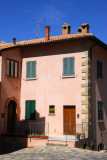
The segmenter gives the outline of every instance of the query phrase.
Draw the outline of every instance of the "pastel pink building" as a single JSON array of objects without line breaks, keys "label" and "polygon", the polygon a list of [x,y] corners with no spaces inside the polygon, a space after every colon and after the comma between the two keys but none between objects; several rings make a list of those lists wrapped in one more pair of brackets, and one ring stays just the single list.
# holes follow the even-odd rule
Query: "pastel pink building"
[{"label": "pastel pink building", "polygon": [[58,36],[50,37],[49,32],[50,27],[48,25],[46,28],[46,37],[44,38],[24,41],[16,42],[16,39],[13,39],[13,43],[6,43],[4,42],[0,43],[0,82],[1,80],[0,89],[0,111],[1,133],[14,133],[20,121],[26,123],[31,122],[42,122],[45,124],[49,123],[49,135],[64,135],[69,134],[74,135],[78,132],[84,132],[87,138],[89,138],[91,143],[97,150],[99,145],[103,144],[103,132],[107,131],[107,100],[106,96],[107,88],[107,46],[101,41],[89,32],[89,23],[83,24],[78,29],[78,34],[70,34],[70,25],[64,23],[62,27],[62,35]]}]

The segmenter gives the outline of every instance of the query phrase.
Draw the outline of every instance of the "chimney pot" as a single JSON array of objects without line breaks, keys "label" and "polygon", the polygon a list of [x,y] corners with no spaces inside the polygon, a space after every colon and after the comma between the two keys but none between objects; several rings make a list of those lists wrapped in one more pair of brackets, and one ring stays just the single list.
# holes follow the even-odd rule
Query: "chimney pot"
[{"label": "chimney pot", "polygon": [[70,30],[71,26],[66,23],[65,22],[62,26],[62,35],[66,35],[70,34]]},{"label": "chimney pot", "polygon": [[16,42],[16,38],[13,38],[13,43],[15,46]]},{"label": "chimney pot", "polygon": [[45,36],[46,40],[49,40],[50,34],[50,26],[45,26]]},{"label": "chimney pot", "polygon": [[[89,24],[87,23],[85,23],[81,25],[82,26],[78,28],[78,33],[83,33],[81,34],[89,33]],[[81,32],[80,30],[81,28]]]}]

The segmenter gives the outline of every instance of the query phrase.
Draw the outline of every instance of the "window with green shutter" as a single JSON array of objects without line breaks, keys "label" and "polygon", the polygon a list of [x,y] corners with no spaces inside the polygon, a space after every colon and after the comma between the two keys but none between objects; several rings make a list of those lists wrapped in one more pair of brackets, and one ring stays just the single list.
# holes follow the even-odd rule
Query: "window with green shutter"
[{"label": "window with green shutter", "polygon": [[98,121],[104,120],[103,119],[103,102],[102,101],[98,101]]},{"label": "window with green shutter", "polygon": [[31,79],[36,78],[36,61],[27,61],[26,64],[26,77],[27,79]]},{"label": "window with green shutter", "polygon": [[97,61],[97,78],[103,79],[101,78],[103,78],[102,73],[102,62],[101,61]]},{"label": "window with green shutter", "polygon": [[25,119],[28,120],[35,120],[35,100],[26,100],[26,104],[24,105],[26,105],[25,112]]},{"label": "window with green shutter", "polygon": [[74,57],[66,57],[68,58],[63,58],[63,76],[74,76],[75,72],[74,74],[74,59],[75,61]]}]

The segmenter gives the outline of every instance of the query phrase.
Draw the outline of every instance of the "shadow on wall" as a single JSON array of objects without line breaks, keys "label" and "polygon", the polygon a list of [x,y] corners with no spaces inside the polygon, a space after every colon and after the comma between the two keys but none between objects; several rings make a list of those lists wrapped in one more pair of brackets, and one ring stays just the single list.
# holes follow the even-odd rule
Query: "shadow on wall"
[{"label": "shadow on wall", "polygon": [[[103,93],[106,93],[106,88],[107,90],[106,85],[105,83],[104,85],[105,81],[104,80],[100,81],[102,80],[97,80],[97,85],[98,89],[101,99],[102,102],[103,100],[103,121],[99,122],[98,125],[98,140],[99,138],[98,150],[102,150],[104,147],[105,144],[106,146],[107,144],[104,143],[106,142],[107,143],[105,140],[104,142],[104,137],[102,136],[102,132],[107,131],[107,126],[105,122],[107,122],[107,119],[104,117],[107,117],[107,109],[105,101],[106,103],[106,95]],[[97,111],[98,113],[98,108]]]},{"label": "shadow on wall", "polygon": [[25,148],[29,147],[28,146],[28,140],[27,136],[30,134],[47,134],[48,132],[48,127],[47,129],[48,125],[45,122],[45,118],[43,117],[40,118],[39,113],[35,112],[36,117],[35,120],[23,120],[18,122],[15,130],[14,133],[12,133],[2,134],[0,137],[0,154],[4,154],[19,150]]},{"label": "shadow on wall", "polygon": [[[84,50],[83,42],[82,44],[81,40],[78,40],[78,44],[77,41],[69,41],[65,42],[55,43],[44,44],[36,46],[37,45],[33,46],[30,46],[22,48],[22,58],[40,57],[43,56],[57,55],[64,54],[73,53],[77,53],[81,51],[85,51]],[[81,47],[82,45],[83,47]]]}]

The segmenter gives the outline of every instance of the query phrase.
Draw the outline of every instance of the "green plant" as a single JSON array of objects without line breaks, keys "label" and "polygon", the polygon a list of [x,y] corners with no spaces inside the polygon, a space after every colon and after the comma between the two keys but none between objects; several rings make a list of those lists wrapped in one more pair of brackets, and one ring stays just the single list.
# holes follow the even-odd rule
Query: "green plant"
[{"label": "green plant", "polygon": [[81,135],[78,131],[76,134],[77,137]]},{"label": "green plant", "polygon": [[46,136],[45,134],[42,134],[40,135],[41,137]]},{"label": "green plant", "polygon": [[86,150],[90,149],[90,147],[89,143],[87,143],[85,149],[88,149]]},{"label": "green plant", "polygon": [[85,132],[82,132],[81,135],[85,135]]},{"label": "green plant", "polygon": [[55,106],[50,106],[49,111],[49,113],[55,113]]},{"label": "green plant", "polygon": [[39,134],[32,133],[31,135],[34,136],[38,136]]}]

